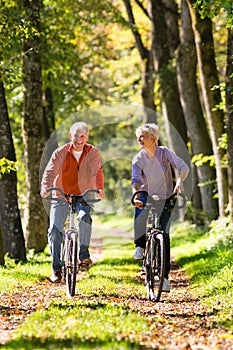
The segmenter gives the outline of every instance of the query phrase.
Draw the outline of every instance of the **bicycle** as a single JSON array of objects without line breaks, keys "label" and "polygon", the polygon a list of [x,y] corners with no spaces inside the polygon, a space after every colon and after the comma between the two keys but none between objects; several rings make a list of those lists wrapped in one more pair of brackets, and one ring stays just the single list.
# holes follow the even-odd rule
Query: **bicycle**
[{"label": "bicycle", "polygon": [[[135,205],[134,201],[135,197],[141,194],[144,194],[146,198],[146,203],[144,203],[143,207],[148,209],[147,229],[146,236],[146,246],[144,250],[144,255],[142,261],[142,273],[145,273],[145,283],[147,290],[147,296],[149,300],[156,302],[160,300],[164,280],[165,268],[166,255],[165,250],[165,243],[164,236],[165,232],[161,229],[160,224],[160,216],[163,209],[165,205],[165,200],[163,200],[156,195],[151,196],[145,191],[135,191],[131,201],[133,205]],[[174,208],[178,196],[182,198],[182,203],[178,204],[177,208],[183,208],[186,202],[185,197],[182,193],[180,194],[173,193],[166,201],[166,205],[169,205],[170,209]]]},{"label": "bicycle", "polygon": [[65,194],[60,188],[52,187],[47,189],[48,192],[57,191],[61,194],[63,198],[59,198],[51,196],[47,199],[54,200],[60,202],[68,202],[69,207],[68,224],[67,230],[63,234],[63,239],[61,247],[62,274],[62,279],[66,284],[66,293],[68,297],[74,296],[75,294],[76,282],[77,274],[79,271],[81,266],[78,260],[79,253],[80,247],[80,235],[79,231],[76,226],[74,221],[75,207],[76,202],[80,201],[82,205],[88,205],[93,207],[94,203],[99,202],[101,199],[94,196],[100,192],[94,189],[90,189],[86,191],[81,195]]}]

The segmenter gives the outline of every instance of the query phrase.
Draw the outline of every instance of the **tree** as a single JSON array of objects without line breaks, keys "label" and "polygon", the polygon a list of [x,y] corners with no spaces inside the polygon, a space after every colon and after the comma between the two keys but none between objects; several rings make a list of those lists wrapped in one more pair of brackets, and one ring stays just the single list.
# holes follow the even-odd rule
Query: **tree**
[{"label": "tree", "polygon": [[[141,90],[142,103],[144,107],[144,118],[143,123],[152,122],[156,122],[156,114],[152,112],[156,110],[155,101],[154,87],[155,83],[155,74],[153,58],[152,51],[151,47],[147,48],[144,44],[141,36],[136,24],[131,3],[131,0],[124,0],[124,2],[128,18],[129,23],[135,40],[135,45],[137,49],[141,59],[142,65],[142,92]],[[137,2],[142,9],[145,15],[149,17],[147,10],[144,8],[140,2]]]},{"label": "tree", "polygon": [[25,153],[26,171],[27,201],[25,211],[25,224],[26,230],[25,235],[27,248],[33,249],[37,252],[43,251],[47,242],[46,235],[47,219],[47,215],[43,208],[40,196],[39,179],[39,168],[45,142],[43,117],[42,98],[42,82],[41,59],[41,48],[40,15],[42,4],[42,0],[23,0],[21,10],[24,17],[25,28],[22,40],[22,65],[24,92],[23,111],[23,137]]},{"label": "tree", "polygon": [[194,32],[200,77],[200,83],[203,96],[203,100],[211,138],[215,158],[218,195],[219,213],[222,218],[225,214],[225,207],[227,203],[227,181],[226,174],[222,166],[222,159],[225,153],[219,146],[219,140],[222,136],[224,132],[224,117],[223,112],[219,107],[221,103],[221,98],[219,89],[214,88],[219,86],[219,81],[215,58],[214,41],[212,31],[212,23],[211,19],[207,17],[202,19],[198,11],[192,7],[194,0],[189,0],[190,10]]},{"label": "tree", "polygon": [[[9,253],[9,256],[17,261],[26,261],[26,254],[24,237],[21,222],[20,212],[19,212],[17,196],[17,183],[16,172],[11,168],[10,164],[16,161],[14,148],[11,131],[6,102],[4,85],[1,76],[0,78],[0,122],[1,126],[0,131],[0,137],[1,141],[0,146],[0,161],[2,161],[0,175],[0,195],[1,199],[0,204],[0,232],[2,236],[3,245],[4,249],[4,253]],[[9,159],[9,162],[6,160]]]},{"label": "tree", "polygon": [[168,33],[166,19],[165,17],[167,9],[162,0],[149,0],[148,10],[151,20],[151,27],[152,45],[155,69],[157,75],[161,93],[161,100],[163,116],[165,121],[170,146],[176,151],[176,142],[170,132],[168,122],[169,122],[174,126],[181,136],[184,142],[187,143],[187,132],[178,89],[177,76],[176,68],[174,64],[174,58],[171,54],[168,42]]},{"label": "tree", "polygon": [[228,46],[227,59],[226,82],[226,121],[227,143],[228,165],[228,177],[229,199],[229,211],[232,224],[233,222],[233,87],[233,32],[232,28],[228,28]]},{"label": "tree", "polygon": [[[180,37],[180,44],[177,51],[177,68],[179,89],[181,98],[181,102],[190,138],[193,155],[203,154],[204,156],[208,156],[212,155],[212,147],[203,113],[199,96],[199,92],[196,79],[197,74],[196,70],[197,62],[195,44],[188,4],[186,0],[181,0],[181,14]],[[216,201],[213,197],[214,191],[214,179],[216,179],[215,169],[205,162],[202,165],[197,167],[199,188],[201,193],[201,199],[202,205],[201,207],[207,215],[205,220],[208,222],[216,217],[218,210]],[[194,188],[194,197],[196,192]]]},{"label": "tree", "polygon": [[0,266],[4,265],[5,261],[4,258],[4,250],[2,236],[1,225],[1,221],[0,224]]}]

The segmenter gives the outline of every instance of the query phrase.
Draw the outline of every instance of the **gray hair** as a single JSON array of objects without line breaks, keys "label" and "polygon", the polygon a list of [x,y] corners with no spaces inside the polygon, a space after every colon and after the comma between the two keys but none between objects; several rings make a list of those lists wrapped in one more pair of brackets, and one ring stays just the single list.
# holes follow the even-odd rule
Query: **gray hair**
[{"label": "gray hair", "polygon": [[76,122],[71,126],[70,130],[70,134],[73,135],[77,130],[81,131],[85,131],[88,135],[89,134],[89,130],[88,125],[84,122]]},{"label": "gray hair", "polygon": [[136,131],[136,137],[140,131],[143,131],[153,136],[154,136],[156,144],[160,136],[160,133],[158,125],[154,123],[148,123],[144,125],[137,128]]}]

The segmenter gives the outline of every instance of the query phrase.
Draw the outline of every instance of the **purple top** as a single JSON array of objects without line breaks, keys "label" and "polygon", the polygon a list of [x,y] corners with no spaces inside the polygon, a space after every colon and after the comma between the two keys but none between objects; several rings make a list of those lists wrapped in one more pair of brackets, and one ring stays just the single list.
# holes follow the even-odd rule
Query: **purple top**
[{"label": "purple top", "polygon": [[178,176],[183,180],[187,175],[189,171],[189,168],[185,162],[171,150],[165,147],[160,146],[156,146],[156,153],[152,162],[146,153],[143,149],[134,156],[132,163],[132,185],[136,185],[140,186],[140,189],[147,191],[150,195],[155,194],[164,199],[168,198],[172,194],[173,190],[173,179],[172,175],[171,166],[178,172]]}]

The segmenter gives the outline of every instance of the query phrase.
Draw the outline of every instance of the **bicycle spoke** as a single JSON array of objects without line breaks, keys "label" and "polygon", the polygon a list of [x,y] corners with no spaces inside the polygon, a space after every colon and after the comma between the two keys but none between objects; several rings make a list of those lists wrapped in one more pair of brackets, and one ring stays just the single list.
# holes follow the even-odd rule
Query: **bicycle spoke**
[{"label": "bicycle spoke", "polygon": [[155,301],[159,301],[161,295],[164,278],[165,266],[165,253],[163,235],[160,233],[149,238],[147,244],[145,260],[146,274],[146,279],[147,295],[150,300]]},{"label": "bicycle spoke", "polygon": [[75,293],[76,282],[77,266],[77,238],[75,234],[71,234],[69,239],[67,239],[67,244],[66,249],[67,247],[66,256],[65,268],[66,276],[66,283],[67,295],[72,297]]}]

